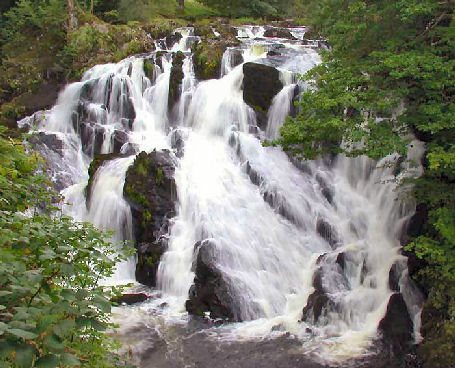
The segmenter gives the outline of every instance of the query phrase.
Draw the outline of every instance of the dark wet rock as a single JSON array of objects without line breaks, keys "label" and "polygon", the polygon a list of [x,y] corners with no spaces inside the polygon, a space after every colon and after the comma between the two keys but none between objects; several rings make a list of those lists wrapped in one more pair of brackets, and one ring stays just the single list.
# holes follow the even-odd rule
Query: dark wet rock
[{"label": "dark wet rock", "polygon": [[122,150],[123,145],[127,143],[129,138],[127,133],[123,131],[119,130],[115,130],[113,136],[112,135],[113,145],[113,153],[117,153],[117,154],[121,153],[121,148]]},{"label": "dark wet rock", "polygon": [[63,155],[64,144],[62,140],[58,136],[57,134],[51,133],[39,132],[34,134],[33,134],[28,138],[28,142],[35,148],[33,149],[39,149],[44,146],[53,151]]},{"label": "dark wet rock", "polygon": [[162,64],[162,60],[163,56],[167,55],[169,53],[166,51],[157,51],[155,55],[155,65],[161,68],[161,69],[163,68]]},{"label": "dark wet rock", "polygon": [[180,97],[181,87],[184,76],[183,67],[183,63],[186,56],[181,52],[177,52],[173,58],[169,84],[168,108],[169,107],[170,111],[178,101]]},{"label": "dark wet rock", "polygon": [[175,162],[168,150],[150,152],[149,154],[142,152],[136,157],[133,165],[127,171],[123,192],[125,198],[131,206],[138,259],[136,270],[136,279],[143,284],[150,286],[156,286],[156,273],[160,259],[166,247],[166,235],[168,231],[170,219],[175,216],[176,187],[174,178]]},{"label": "dark wet rock", "polygon": [[139,144],[135,143],[128,142],[122,146],[121,153],[122,154],[127,155],[131,155],[136,154],[140,151],[140,147]]},{"label": "dark wet rock", "polygon": [[171,146],[176,152],[176,156],[180,158],[181,157],[183,157],[184,144],[184,140],[183,133],[181,130],[177,129],[172,132],[171,137]]},{"label": "dark wet rock", "polygon": [[143,302],[149,299],[149,296],[144,293],[126,293],[119,296],[112,298],[112,302],[119,304],[125,304],[130,305]]},{"label": "dark wet rock", "polygon": [[169,35],[165,37],[165,43],[167,47],[167,49],[171,49],[174,45],[175,44],[181,40],[183,36],[182,35],[181,33],[177,32],[174,33]]},{"label": "dark wet rock", "polygon": [[252,183],[258,186],[260,185],[263,180],[263,179],[256,170],[253,169],[249,161],[247,161],[246,166],[246,171]]},{"label": "dark wet rock", "polygon": [[310,322],[317,323],[322,316],[326,315],[329,310],[335,307],[334,303],[329,297],[323,285],[323,272],[321,267],[315,273],[313,277],[313,286],[315,290],[308,298],[307,305],[303,308],[302,315],[302,320]]},{"label": "dark wet rock", "polygon": [[318,183],[320,187],[322,195],[323,195],[330,204],[333,204],[334,190],[332,186],[328,184],[328,182],[319,172],[316,176],[316,180]]},{"label": "dark wet rock", "polygon": [[400,293],[394,293],[390,298],[387,308],[386,314],[379,324],[378,328],[382,333],[385,344],[389,345],[395,353],[400,353],[408,350],[412,342],[413,324],[403,297]]},{"label": "dark wet rock", "polygon": [[289,29],[283,28],[268,28],[264,33],[264,37],[281,38],[292,40],[293,40],[297,39],[290,33]]},{"label": "dark wet rock", "polygon": [[344,252],[337,254],[336,262],[340,267],[343,271],[345,269],[346,265],[346,254]]},{"label": "dark wet rock", "polygon": [[227,281],[225,275],[217,268],[216,257],[216,246],[212,241],[206,240],[197,245],[197,256],[195,266],[195,275],[194,284],[191,288],[189,294],[189,298],[186,303],[186,308],[189,313],[194,315],[201,316],[208,312],[211,318],[218,318],[233,321],[240,321],[239,313],[234,308],[234,301]]},{"label": "dark wet rock", "polygon": [[267,52],[267,56],[271,57],[276,56],[281,56],[281,53],[275,50],[271,50]]},{"label": "dark wet rock", "polygon": [[279,93],[283,87],[283,85],[280,79],[278,70],[273,67],[267,65],[249,62],[243,65],[244,78],[243,81],[243,97],[245,102],[254,109],[257,115],[258,124],[263,130],[266,128],[267,118],[267,112],[275,95]]},{"label": "dark wet rock", "polygon": [[336,233],[336,231],[328,222],[321,218],[318,218],[316,225],[316,230],[321,237],[328,242],[331,246],[332,247],[334,247],[339,243],[338,236]]},{"label": "dark wet rock", "polygon": [[422,203],[417,205],[414,215],[408,220],[404,228],[400,241],[401,245],[405,245],[409,243],[410,240],[419,236],[423,234],[425,230],[425,226],[428,222],[428,209],[426,204]]},{"label": "dark wet rock", "polygon": [[392,266],[389,272],[389,287],[391,291],[395,292],[399,292],[400,290],[399,282],[402,274],[403,268],[398,262],[395,262]]}]

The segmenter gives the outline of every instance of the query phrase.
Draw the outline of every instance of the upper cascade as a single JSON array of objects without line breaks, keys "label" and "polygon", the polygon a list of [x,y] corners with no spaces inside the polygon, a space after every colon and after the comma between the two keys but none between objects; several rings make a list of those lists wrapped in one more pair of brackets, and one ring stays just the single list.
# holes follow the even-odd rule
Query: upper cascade
[{"label": "upper cascade", "polygon": [[[421,296],[407,274],[406,258],[400,253],[400,240],[415,207],[398,197],[396,172],[400,170],[408,175],[419,175],[421,168],[411,160],[393,155],[377,162],[362,157],[354,159],[342,156],[303,162],[292,159],[278,147],[264,147],[261,141],[277,139],[283,122],[297,110],[294,104],[307,86],[298,77],[322,61],[318,50],[328,47],[324,41],[305,39],[306,27],[239,26],[235,29],[237,42],[224,43],[219,62],[218,79],[197,80],[193,47],[204,40],[193,27],[181,27],[156,43],[156,50],[149,54],[132,56],[116,64],[97,65],[85,73],[81,81],[65,87],[52,110],[38,113],[18,123],[22,126],[29,126],[36,137],[30,142],[47,159],[49,175],[65,198],[64,212],[78,220],[91,222],[102,230],[113,230],[113,242],[133,241],[138,251],[137,256],[120,265],[114,278],[103,282],[134,281],[136,261],[146,268],[145,245],[137,242],[135,217],[123,195],[128,168],[134,165],[136,172],[153,172],[158,193],[163,176],[159,162],[143,168],[136,155],[160,150],[175,179],[169,198],[175,198],[175,218],[157,219],[140,207],[142,193],[134,193],[143,221],[152,220],[154,228],[163,229],[147,247],[160,246],[159,266],[152,268],[160,294],[159,303],[144,304],[143,308],[158,308],[165,317],[179,318],[186,312],[241,322],[214,334],[226,337],[251,338],[291,333],[313,352],[316,347],[326,359],[346,358],[363,352],[378,335],[378,328],[388,336],[387,319],[394,309],[405,310],[402,336],[418,338]],[[419,158],[423,149],[422,143],[414,140],[408,159]],[[211,29],[215,43],[222,37],[216,29]]]}]

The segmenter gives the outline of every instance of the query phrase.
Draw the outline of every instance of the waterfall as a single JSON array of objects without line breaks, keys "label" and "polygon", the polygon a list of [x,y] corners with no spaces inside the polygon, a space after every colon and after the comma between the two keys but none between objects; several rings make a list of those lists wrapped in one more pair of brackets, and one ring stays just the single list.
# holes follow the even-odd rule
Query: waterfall
[{"label": "waterfall", "polygon": [[[279,147],[263,147],[260,137],[274,140],[279,137],[279,129],[291,111],[296,92],[305,88],[298,76],[321,62],[318,50],[302,41],[306,28],[290,28],[295,40],[265,39],[265,27],[243,26],[237,29],[241,45],[227,49],[224,53],[220,80],[197,81],[193,69],[191,43],[199,41],[191,27],[175,30],[183,36],[169,48],[164,39],[157,43],[159,53],[130,57],[116,64],[97,65],[85,73],[81,81],[67,86],[50,112],[21,121],[22,125],[33,125],[37,132],[58,142],[58,150],[43,146],[41,151],[49,163],[49,172],[65,199],[62,211],[78,220],[91,222],[100,229],[113,231],[112,241],[117,245],[134,239],[132,212],[122,195],[126,174],[138,152],[171,149],[176,130],[182,132],[183,148],[176,153],[175,181],[177,190],[176,216],[171,223],[166,251],[162,257],[157,273],[160,302],[171,316],[181,316],[195,280],[200,244],[210,244],[211,265],[222,279],[229,294],[234,319],[239,322],[220,329],[218,336],[239,339],[271,336],[275,333],[290,333],[309,344],[324,348],[323,352],[337,356],[350,356],[364,351],[377,335],[379,323],[386,313],[389,300],[393,293],[401,293],[408,307],[418,337],[421,296],[407,275],[406,258],[400,254],[399,240],[405,224],[413,213],[413,204],[400,197],[399,180],[395,175],[399,155],[392,155],[378,162],[362,157],[353,159],[340,155],[336,158],[302,162],[291,159]],[[261,63],[278,69],[282,89],[273,99],[267,114],[267,125],[260,134],[255,111],[245,103],[243,86],[245,62]],[[179,99],[171,112],[168,105],[173,52],[185,52]],[[134,280],[135,260],[130,259],[119,266],[109,284]],[[423,148],[420,142],[414,140],[403,176],[420,174],[421,166],[409,164],[414,159],[418,160]],[[393,267],[400,273],[395,291],[390,287],[390,273]],[[95,164],[101,161],[87,191],[89,166]],[[153,74],[147,76],[144,71],[145,62],[153,64]],[[325,301],[317,313],[314,300],[319,297]]]}]

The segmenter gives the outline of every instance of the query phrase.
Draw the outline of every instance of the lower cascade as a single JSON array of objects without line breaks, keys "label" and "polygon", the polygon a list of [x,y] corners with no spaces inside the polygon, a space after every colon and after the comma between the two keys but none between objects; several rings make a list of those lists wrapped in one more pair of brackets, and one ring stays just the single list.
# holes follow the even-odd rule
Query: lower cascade
[{"label": "lower cascade", "polygon": [[[138,254],[120,265],[112,278],[101,282],[112,284],[141,283],[152,298],[134,307],[121,307],[120,326],[126,329],[138,319],[152,318],[163,331],[190,323],[193,315],[210,322],[199,329],[212,339],[226,342],[292,338],[302,352],[313,355],[315,361],[340,362],[365,355],[379,343],[397,351],[419,340],[420,312],[423,297],[408,276],[407,259],[401,251],[401,241],[415,209],[397,185],[401,180],[422,173],[419,162],[424,144],[413,139],[406,157],[393,155],[376,162],[366,158],[328,157],[313,161],[299,161],[290,157],[280,148],[263,145],[263,141],[277,139],[284,120],[295,113],[294,103],[307,86],[297,77],[320,62],[319,51],[322,42],[303,42],[304,28],[292,28],[294,40],[263,37],[262,27],[238,26],[239,45],[225,49],[218,79],[198,80],[194,68],[191,44],[200,41],[191,27],[178,31],[186,36],[168,49],[159,49],[147,55],[132,56],[116,64],[97,65],[84,74],[82,81],[66,86],[53,110],[38,113],[18,123],[34,131],[29,143],[45,157],[52,180],[65,199],[64,212],[78,220],[91,222],[98,228],[111,231],[114,245],[127,241],[135,246]],[[168,338],[176,342],[175,331]]]}]

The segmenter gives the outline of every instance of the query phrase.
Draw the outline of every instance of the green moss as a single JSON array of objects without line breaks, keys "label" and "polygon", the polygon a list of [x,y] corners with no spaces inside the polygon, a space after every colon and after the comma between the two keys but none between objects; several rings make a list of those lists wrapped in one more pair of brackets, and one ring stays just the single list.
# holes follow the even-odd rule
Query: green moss
[{"label": "green moss", "polygon": [[218,77],[220,72],[222,59],[225,50],[227,46],[224,42],[209,42],[205,40],[195,46],[193,50],[194,54],[193,55],[194,65],[196,76],[201,80],[213,79]]},{"label": "green moss", "polygon": [[163,169],[159,167],[160,168],[157,168],[155,175],[155,182],[159,185],[161,185],[163,183],[164,179],[164,173]]},{"label": "green moss", "polygon": [[146,59],[145,59],[143,63],[143,69],[145,76],[151,80],[153,79],[154,72],[155,66],[150,60]]}]

